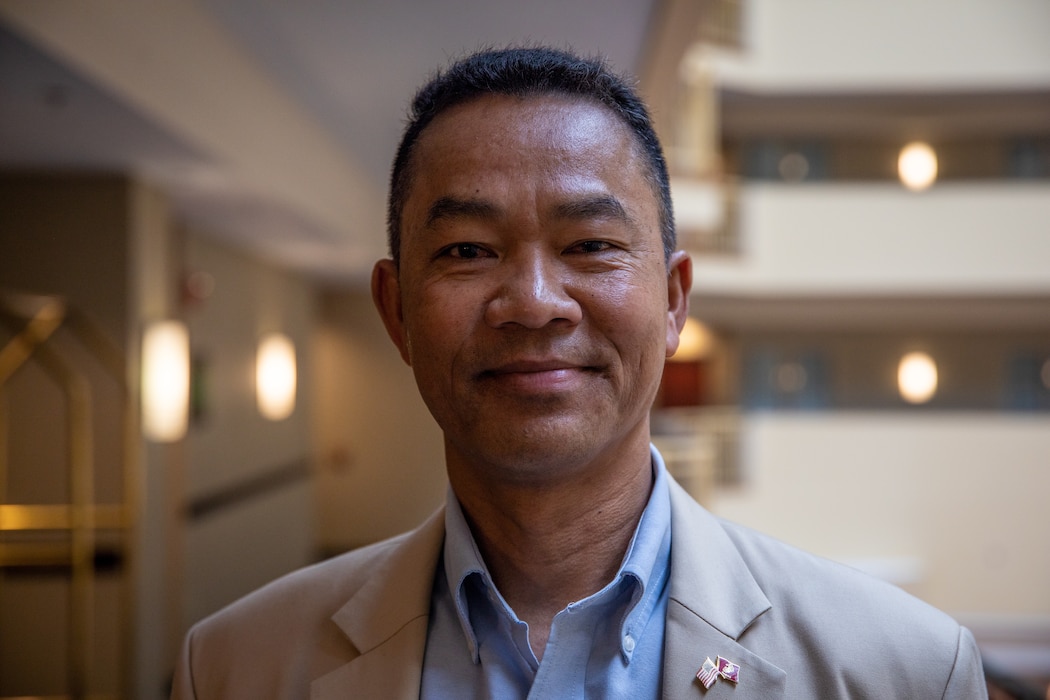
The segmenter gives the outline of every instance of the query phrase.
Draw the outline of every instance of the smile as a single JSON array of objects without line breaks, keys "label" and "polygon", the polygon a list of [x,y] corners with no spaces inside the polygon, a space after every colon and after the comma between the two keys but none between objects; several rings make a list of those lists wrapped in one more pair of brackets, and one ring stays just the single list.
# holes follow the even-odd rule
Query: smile
[{"label": "smile", "polygon": [[494,383],[506,389],[526,393],[558,393],[578,388],[583,381],[596,372],[595,368],[557,360],[543,361],[515,361],[481,373],[480,378]]}]

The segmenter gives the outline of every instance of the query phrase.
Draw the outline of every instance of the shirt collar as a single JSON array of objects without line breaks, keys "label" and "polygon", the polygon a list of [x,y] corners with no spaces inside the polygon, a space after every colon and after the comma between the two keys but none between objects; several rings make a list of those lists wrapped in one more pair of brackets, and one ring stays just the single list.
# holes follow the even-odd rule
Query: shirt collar
[{"label": "shirt collar", "polygon": [[447,494],[447,503],[445,511],[445,536],[443,561],[448,587],[454,601],[456,612],[469,646],[474,662],[478,664],[479,658],[477,637],[470,622],[469,611],[467,602],[469,591],[468,579],[480,576],[482,587],[490,591],[497,591],[475,542],[459,503],[450,485]]},{"label": "shirt collar", "polygon": [[[626,551],[620,567],[612,581],[600,591],[585,599],[571,604],[575,606],[586,605],[591,601],[608,599],[610,590],[626,584],[632,588],[631,600],[625,610],[620,632],[621,650],[625,662],[629,662],[634,647],[641,636],[666,585],[670,566],[670,499],[665,466],[659,451],[650,447],[654,480],[649,499]],[[469,606],[483,599],[478,591],[484,591],[492,604],[504,607],[509,614],[514,615],[494,584],[467,523],[458,500],[450,486],[448,490],[445,518],[444,571],[458,617],[475,663],[479,661],[477,636],[470,621]]]}]

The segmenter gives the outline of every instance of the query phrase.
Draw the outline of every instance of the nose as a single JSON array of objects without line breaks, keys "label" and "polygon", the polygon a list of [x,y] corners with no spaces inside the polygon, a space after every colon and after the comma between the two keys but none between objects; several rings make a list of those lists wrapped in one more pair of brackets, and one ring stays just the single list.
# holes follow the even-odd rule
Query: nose
[{"label": "nose", "polygon": [[500,264],[500,282],[498,290],[486,309],[486,322],[494,328],[511,324],[533,329],[543,328],[551,323],[578,324],[582,317],[582,310],[578,302],[570,293],[568,273],[557,261],[539,251],[506,258]]}]

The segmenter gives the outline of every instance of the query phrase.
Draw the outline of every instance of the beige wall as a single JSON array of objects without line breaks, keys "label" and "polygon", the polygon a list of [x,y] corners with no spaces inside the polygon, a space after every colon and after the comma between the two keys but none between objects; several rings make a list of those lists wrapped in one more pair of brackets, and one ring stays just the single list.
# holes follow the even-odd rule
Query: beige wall
[{"label": "beige wall", "polygon": [[410,369],[405,366],[382,326],[367,292],[331,292],[324,297],[317,343],[318,388],[316,434],[320,451],[319,508],[321,544],[327,549],[336,551],[375,541],[414,527],[443,501],[446,486],[443,445],[440,432],[418,394]]},{"label": "beige wall", "polygon": [[736,195],[742,248],[740,257],[708,256],[694,260],[694,293],[730,295],[782,294],[843,295],[1045,295],[1050,287],[1050,239],[1043,224],[1050,216],[1050,198],[1045,180],[1028,182],[1003,180],[990,182],[941,183],[918,196],[895,183],[866,183],[824,182],[800,187],[751,182],[741,185]]},{"label": "beige wall", "polygon": [[[184,489],[187,503],[240,489],[261,477],[292,472],[285,481],[184,522],[184,555],[181,629],[285,572],[312,562],[315,557],[315,519],[311,478],[313,461],[311,439],[313,372],[311,342],[315,318],[315,298],[312,284],[303,277],[239,252],[192,231],[184,234],[182,260],[186,273],[206,273],[214,282],[214,291],[206,299],[185,305],[184,312],[191,333],[191,351],[203,364],[203,414],[191,424],[184,446]],[[267,420],[257,411],[255,391],[255,354],[259,339],[268,332],[285,332],[295,343],[299,376],[296,405],[292,415],[280,421]]]},{"label": "beige wall", "polygon": [[62,294],[76,301],[77,305],[89,313],[115,341],[121,341],[128,325],[128,225],[130,214],[129,199],[133,186],[125,177],[114,175],[29,175],[7,174],[0,176],[0,245],[0,282],[5,288],[40,294]]},{"label": "beige wall", "polygon": [[912,592],[944,610],[960,616],[1041,616],[1050,621],[1050,551],[1046,544],[1050,515],[1046,502],[1050,487],[1050,419],[1044,414],[1022,415],[964,412],[910,414],[903,412],[751,414],[744,422],[741,438],[747,472],[742,487],[717,491],[709,504],[715,513],[773,535],[809,551],[886,574]]}]

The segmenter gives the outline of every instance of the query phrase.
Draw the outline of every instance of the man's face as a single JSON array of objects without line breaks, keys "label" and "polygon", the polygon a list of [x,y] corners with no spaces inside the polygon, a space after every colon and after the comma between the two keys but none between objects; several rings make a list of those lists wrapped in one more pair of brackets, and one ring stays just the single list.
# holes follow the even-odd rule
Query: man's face
[{"label": "man's face", "polygon": [[448,110],[426,128],[413,155],[411,188],[403,210],[400,268],[381,260],[373,277],[373,292],[389,332],[414,372],[422,397],[444,432],[449,471],[466,468],[490,478],[533,483],[567,477],[575,466],[593,465],[649,444],[648,412],[657,389],[665,357],[674,351],[685,315],[690,272],[688,258],[680,252],[666,265],[659,229],[658,202],[645,176],[645,165],[626,126],[600,105],[561,96],[528,97],[486,96]]}]

